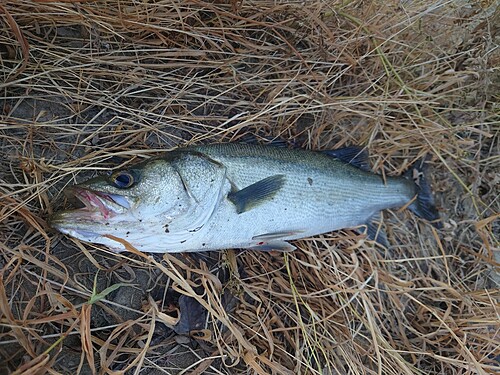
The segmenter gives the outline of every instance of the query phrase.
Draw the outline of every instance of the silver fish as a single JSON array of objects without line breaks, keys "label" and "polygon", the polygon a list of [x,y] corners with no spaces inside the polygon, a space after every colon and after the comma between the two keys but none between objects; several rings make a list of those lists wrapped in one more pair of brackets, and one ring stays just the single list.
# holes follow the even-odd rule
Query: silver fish
[{"label": "silver fish", "polygon": [[[69,188],[65,193],[76,198],[85,206],[79,209],[57,212],[50,220],[51,225],[61,232],[88,242],[102,244],[117,252],[127,250],[127,244],[146,252],[186,252],[238,248],[287,251],[296,248],[287,241],[316,235],[340,229],[368,225],[368,235],[375,239],[376,228],[371,223],[381,210],[409,205],[409,209],[421,217],[435,222],[440,218],[435,208],[429,187],[424,180],[419,186],[412,179],[403,177],[382,177],[367,170],[366,162],[357,147],[323,152],[234,143],[189,147],[176,150],[123,170],[116,171],[109,176],[101,176]],[[379,241],[385,241],[381,235]]]}]

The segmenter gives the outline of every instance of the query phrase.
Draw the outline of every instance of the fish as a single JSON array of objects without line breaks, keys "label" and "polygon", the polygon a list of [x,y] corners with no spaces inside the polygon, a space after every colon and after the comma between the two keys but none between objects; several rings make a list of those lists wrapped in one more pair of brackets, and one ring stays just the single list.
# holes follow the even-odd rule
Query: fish
[{"label": "fish", "polygon": [[82,207],[56,212],[49,220],[50,225],[60,232],[86,242],[104,245],[116,252],[128,251],[131,247],[144,252],[160,253],[196,252],[238,248],[265,251],[290,251],[296,248],[290,241],[347,228],[366,227],[368,237],[388,246],[384,233],[375,224],[382,210],[407,206],[414,214],[439,226],[440,216],[435,206],[431,188],[422,171],[424,162],[411,170],[421,176],[418,182],[409,175],[385,177],[370,171],[367,154],[359,146],[334,150],[316,151],[253,144],[219,143],[178,148],[124,169],[90,179],[65,190],[66,196],[77,200]]}]

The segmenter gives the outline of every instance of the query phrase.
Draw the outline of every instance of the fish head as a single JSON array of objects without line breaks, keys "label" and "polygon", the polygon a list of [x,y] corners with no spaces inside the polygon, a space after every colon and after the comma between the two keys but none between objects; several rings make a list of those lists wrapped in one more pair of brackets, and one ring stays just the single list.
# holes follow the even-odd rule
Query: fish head
[{"label": "fish head", "polygon": [[57,212],[48,220],[51,226],[61,232],[84,241],[103,244],[116,251],[126,250],[124,244],[112,238],[118,238],[133,244],[158,230],[154,225],[164,225],[188,211],[193,202],[180,175],[172,164],[165,160],[159,159],[154,159],[141,165],[129,169],[116,171],[108,176],[100,176],[65,189],[64,195],[79,208]]}]

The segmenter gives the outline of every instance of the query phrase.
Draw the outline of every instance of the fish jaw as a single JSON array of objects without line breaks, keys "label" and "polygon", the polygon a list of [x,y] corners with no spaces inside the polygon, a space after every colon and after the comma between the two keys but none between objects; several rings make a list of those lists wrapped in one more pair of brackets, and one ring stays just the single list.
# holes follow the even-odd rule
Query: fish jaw
[{"label": "fish jaw", "polygon": [[60,226],[56,224],[52,224],[53,227],[62,233],[86,242],[90,243],[101,244],[107,246],[111,250],[115,252],[121,252],[127,250],[124,244],[111,238],[101,234],[83,229],[76,228],[72,228],[68,226]]},{"label": "fish jaw", "polygon": [[132,207],[129,201],[125,196],[98,191],[78,186],[73,186],[68,188],[64,191],[65,195],[71,200],[77,200],[84,207],[73,210],[68,210],[57,213],[55,217],[59,216],[82,220],[89,219],[93,220],[102,219],[106,220],[125,213]]},{"label": "fish jaw", "polygon": [[101,233],[104,222],[113,221],[113,218],[126,215],[131,208],[131,204],[125,196],[97,191],[77,186],[73,186],[66,189],[64,193],[69,199],[77,202],[84,207],[75,209],[56,212],[49,220],[49,225],[60,232],[87,242],[104,244],[115,250],[123,251],[123,245],[106,237]]}]

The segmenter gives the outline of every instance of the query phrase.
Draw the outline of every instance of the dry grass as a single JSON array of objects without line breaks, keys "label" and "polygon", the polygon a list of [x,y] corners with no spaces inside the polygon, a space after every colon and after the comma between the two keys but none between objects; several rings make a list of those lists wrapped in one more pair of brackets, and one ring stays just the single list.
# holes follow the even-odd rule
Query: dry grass
[{"label": "dry grass", "polygon": [[[200,1],[85,1],[15,0],[0,6],[1,100],[0,148],[0,359],[0,370],[19,374],[66,373],[159,373],[392,374],[486,374],[499,372],[499,178],[498,55],[497,51],[499,14],[489,2],[403,1]],[[297,241],[298,251],[284,255],[232,250],[206,255],[152,257],[128,253],[115,255],[49,231],[45,219],[63,204],[62,187],[121,164],[132,162],[180,144],[235,141],[249,135],[281,138],[298,147],[321,149],[356,144],[367,146],[376,172],[395,175],[426,153],[432,156],[432,181],[445,226],[440,232],[404,212],[384,213],[392,251],[383,252],[349,230]],[[168,328],[178,321],[180,295],[194,296],[208,312],[203,328],[186,338]]]}]

